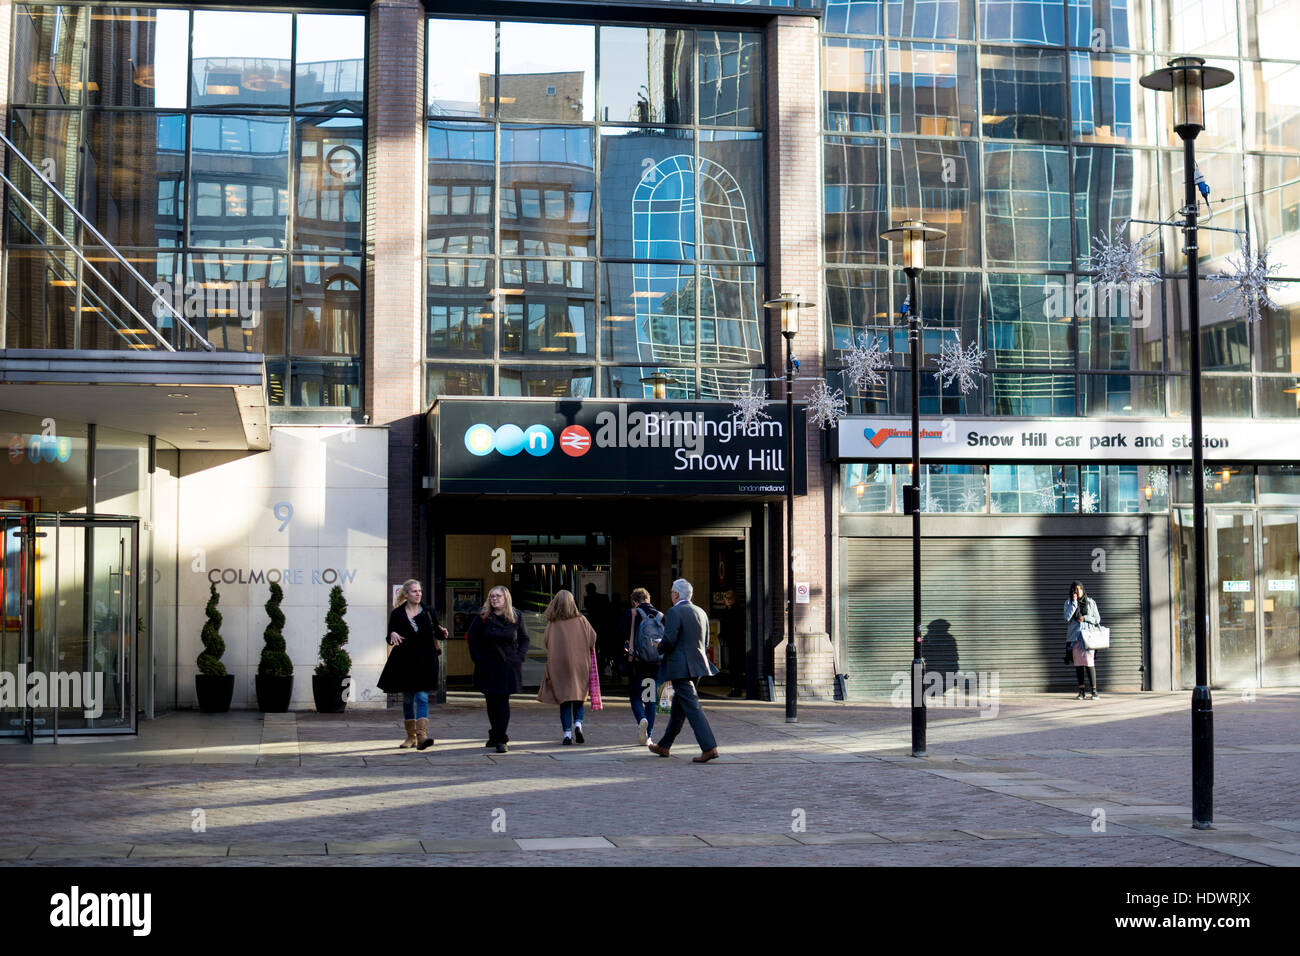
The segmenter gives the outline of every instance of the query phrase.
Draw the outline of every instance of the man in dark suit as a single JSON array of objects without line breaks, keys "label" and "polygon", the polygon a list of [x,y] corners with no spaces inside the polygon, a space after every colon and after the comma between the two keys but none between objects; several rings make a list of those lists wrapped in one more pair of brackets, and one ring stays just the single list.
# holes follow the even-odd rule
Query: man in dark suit
[{"label": "man in dark suit", "polygon": [[679,579],[672,584],[673,607],[665,616],[663,637],[658,646],[662,656],[658,680],[672,682],[674,693],[668,728],[657,744],[649,744],[649,750],[662,757],[668,757],[670,747],[686,721],[690,722],[691,728],[703,752],[692,760],[703,764],[718,757],[715,737],[703,712],[694,682],[698,677],[713,676],[716,672],[707,659],[708,619],[703,609],[691,603],[694,587],[684,579]]}]

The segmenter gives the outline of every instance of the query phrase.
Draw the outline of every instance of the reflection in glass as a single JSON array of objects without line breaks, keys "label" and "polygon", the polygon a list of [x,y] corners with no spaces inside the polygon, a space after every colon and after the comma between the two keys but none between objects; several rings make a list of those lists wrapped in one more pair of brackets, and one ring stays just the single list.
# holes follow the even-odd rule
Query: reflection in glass
[{"label": "reflection in glass", "polygon": [[505,254],[586,256],[594,254],[594,225],[593,209],[594,179],[593,130],[584,127],[502,126],[500,152],[501,211],[501,249]]},{"label": "reflection in glass", "polygon": [[364,280],[359,257],[309,257],[294,260],[291,298],[292,315],[290,352],[295,356],[361,356],[362,301],[361,291]]},{"label": "reflection in glass", "polygon": [[979,201],[980,191],[976,143],[959,141],[895,139],[890,141],[892,182],[890,213],[893,222],[919,218],[947,232],[944,239],[926,245],[926,265],[952,267],[975,266],[979,265]]},{"label": "reflection in glass", "polygon": [[427,49],[434,52],[427,57],[427,99],[429,113],[434,116],[491,116],[495,115],[496,27],[492,21],[432,19],[427,22]]},{"label": "reflection in glass", "polygon": [[761,287],[757,268],[707,265],[701,267],[699,316],[700,358],[702,365],[699,393],[701,398],[729,398],[751,381],[749,369],[725,369],[725,365],[759,366],[763,359]]},{"label": "reflection in glass", "polygon": [[[1253,466],[1236,463],[1216,461],[1205,466],[1202,477],[1204,500],[1207,504],[1253,504],[1255,500],[1255,479]],[[1191,504],[1194,497],[1194,489],[1191,481],[1192,465],[1174,465],[1173,478],[1174,502],[1181,504]]]},{"label": "reflection in glass", "polygon": [[292,76],[291,71],[293,16],[289,14],[242,11],[219,11],[197,10],[194,14],[193,28],[191,105],[196,108],[267,106],[288,107]]},{"label": "reflection in glass", "polygon": [[86,153],[87,172],[81,209],[113,245],[151,247],[180,245],[184,214],[183,199],[185,164],[185,122],[182,114],[108,113],[87,113],[89,132]]},{"label": "reflection in glass", "polygon": [[[986,510],[986,465],[940,465],[923,463],[921,467],[921,509],[923,513],[978,513]],[[900,464],[894,468],[895,501],[903,501],[903,488],[912,484],[910,469]]]},{"label": "reflection in glass", "polygon": [[606,397],[648,399],[654,399],[654,384],[641,381],[661,372],[672,381],[665,384],[665,397],[669,400],[689,400],[697,397],[694,385],[695,374],[694,369],[675,368],[655,366],[651,367],[606,367],[602,373],[603,393]]},{"label": "reflection in glass", "polygon": [[1080,477],[1082,489],[1085,493],[1082,497],[1081,510],[1085,513],[1138,513],[1150,510],[1139,486],[1139,465],[1082,465]]},{"label": "reflection in glass", "polygon": [[298,119],[296,207],[294,244],[296,248],[358,250],[361,240],[362,196],[364,164],[364,132],[362,120],[336,117],[305,117]]},{"label": "reflection in glass", "polygon": [[[106,281],[95,278],[88,268],[82,266],[81,302],[74,308],[80,320],[78,349],[161,350],[156,338],[143,327],[136,314],[155,325],[174,347],[194,348],[193,337],[180,331],[163,305],[155,305],[151,285],[183,315],[205,313],[203,290],[188,285],[180,267],[180,255],[169,252],[126,253],[124,257],[144,278],[149,285],[138,283],[121,263],[104,249],[86,248],[85,255]],[[261,351],[260,329],[256,327],[256,312],[247,307],[245,313],[254,318],[253,338],[232,347],[238,350]],[[72,282],[72,273],[60,271],[57,257],[46,259],[51,269],[49,281]],[[113,291],[119,291],[135,311],[128,308]],[[225,306],[224,300],[207,305]]]},{"label": "reflection in glass", "polygon": [[5,347],[13,349],[77,349],[77,262],[71,253],[51,257],[45,251],[8,248],[7,252],[8,318],[5,328]]},{"label": "reflection in glass", "polygon": [[1285,0],[1247,0],[1242,9],[1242,23],[1243,55],[1279,59],[1295,59],[1295,39],[1300,33],[1300,9]]},{"label": "reflection in glass", "polygon": [[186,108],[189,31],[189,11],[122,7],[118,8],[96,8],[91,13],[89,52],[89,102],[96,105],[166,108]]},{"label": "reflection in glass", "polygon": [[1061,315],[1054,303],[1067,287],[1063,277],[1016,274],[989,274],[987,278],[989,288],[990,310],[989,330],[991,359],[998,368],[1024,367],[1035,368],[1074,366],[1073,323],[1071,314]]},{"label": "reflection in glass", "polygon": [[989,482],[991,497],[991,510],[995,513],[1046,514],[1073,514],[1079,511],[1079,482],[1078,467],[1070,465],[1035,464],[989,465]]},{"label": "reflection in glass", "polygon": [[[10,135],[16,147],[38,169],[36,173],[13,157],[9,163],[9,176],[22,193],[32,199],[49,221],[66,236],[72,237],[77,226],[75,218],[63,203],[49,197],[43,183],[49,182],[66,197],[76,197],[80,166],[81,111],[13,109],[11,113]],[[7,242],[19,244],[55,244],[59,242],[42,222],[20,200],[9,202],[10,231]]]},{"label": "reflection in glass", "polygon": [[219,350],[258,351],[273,355],[284,354],[286,268],[285,256],[235,253],[231,254],[201,253],[190,255],[188,263],[189,277],[194,286],[186,286],[183,314],[189,323]]},{"label": "reflection in glass", "polygon": [[[981,277],[978,273],[952,272],[927,269],[919,289],[921,313],[925,319],[921,341],[921,360],[923,364],[937,365],[937,359],[943,344],[960,342],[963,347],[982,343],[981,316],[989,311],[983,298]],[[900,314],[896,317],[893,335],[893,349],[902,356],[910,351],[907,317]],[[894,285],[894,300],[899,310],[908,295],[907,276],[900,270],[894,270],[892,274]]]},{"label": "reflection in glass", "polygon": [[838,132],[877,132],[883,130],[885,114],[883,79],[883,42],[845,38],[824,38],[822,44],[822,81],[824,116],[824,128]]},{"label": "reflection in glass", "polygon": [[594,355],[595,301],[593,263],[577,261],[535,260],[502,260],[501,285],[497,292],[501,321],[501,352],[506,353],[529,353],[545,359],[562,359],[567,357]]},{"label": "reflection in glass", "polygon": [[493,351],[493,334],[497,309],[502,301],[490,293],[493,288],[492,261],[485,259],[434,258],[427,262],[428,277],[426,337],[426,354],[430,357],[448,354],[464,353],[490,357]]},{"label": "reflection in glass", "polygon": [[499,370],[499,395],[504,396],[536,396],[556,398],[587,398],[594,394],[594,369],[590,367],[571,368],[556,366],[502,366]]},{"label": "reflection in glass", "polygon": [[[500,53],[499,102],[501,118],[563,123],[592,121],[594,109],[593,85],[595,45],[594,26],[503,22],[500,26]],[[481,83],[492,83],[489,74],[480,78]]]},{"label": "reflection in glass", "polygon": [[296,359],[291,364],[291,393],[290,404],[297,406],[360,408],[362,399],[360,384],[361,359],[334,361],[323,360],[319,361]]},{"label": "reflection in glass", "polygon": [[1073,135],[1076,140],[1105,143],[1134,141],[1135,118],[1140,132],[1145,125],[1145,108],[1148,101],[1137,81],[1137,76],[1146,65],[1145,59],[1122,55],[1070,53],[1073,111]]},{"label": "reflection in glass", "polygon": [[[1213,226],[1243,230],[1246,225],[1246,201],[1242,196],[1245,190],[1241,154],[1202,152],[1198,136],[1196,163],[1211,191],[1210,199],[1213,203]],[[1202,277],[1220,271],[1221,258],[1238,253],[1239,237],[1226,232],[1201,230],[1197,235]],[[1162,187],[1173,200],[1182,203],[1178,198],[1184,195],[1184,156],[1181,150],[1160,153]],[[1166,271],[1185,272],[1186,264],[1181,231],[1170,229],[1164,231],[1164,247],[1166,254]]]},{"label": "reflection in glass", "polygon": [[841,486],[840,493],[841,511],[847,513],[879,513],[892,511],[891,491],[892,485],[891,479],[892,466],[888,464],[872,463],[841,464]]},{"label": "reflection in glass", "polygon": [[889,35],[896,37],[974,39],[974,0],[889,0],[887,14]]},{"label": "reflection in glass", "polygon": [[1139,416],[1159,417],[1163,415],[1163,404],[1164,380],[1161,376],[1085,375],[1082,397],[1082,412],[1085,416],[1104,417]]},{"label": "reflection in glass", "polygon": [[14,6],[12,76],[13,103],[39,105],[79,105],[86,90],[97,92],[98,82],[91,88],[83,75],[82,38],[90,9],[85,7],[19,5]]},{"label": "reflection in glass", "polygon": [[700,132],[697,185],[700,214],[700,259],[721,261],[751,262],[758,258],[763,248],[762,170],[764,163],[762,134],[757,132],[704,130]]},{"label": "reflection in glass", "polygon": [[696,281],[694,266],[687,264],[631,263],[605,263],[602,284],[602,355],[607,361],[652,364],[695,365],[696,309],[695,305]]},{"label": "reflection in glass", "polygon": [[491,253],[493,245],[494,128],[486,124],[443,122],[432,121],[428,125],[427,146],[428,152],[427,251],[432,254]]},{"label": "reflection in glass", "polygon": [[[1228,376],[1206,375],[1202,377],[1202,415],[1207,418],[1249,418],[1252,414],[1252,378],[1247,375]],[[1169,415],[1182,417],[1190,415],[1191,390],[1189,377],[1181,376],[1170,376],[1169,387]]]},{"label": "reflection in glass", "polygon": [[196,116],[192,118],[191,201],[191,243],[195,245],[284,247],[288,213],[289,119],[236,116]]},{"label": "reflection in glass", "polygon": [[1259,400],[1256,413],[1259,417],[1270,418],[1300,418],[1300,377],[1293,375],[1286,376],[1261,376],[1256,380],[1259,391]]},{"label": "reflection in glass", "polygon": [[[1094,251],[1093,239],[1105,236],[1113,239],[1117,228],[1126,221],[1136,218],[1153,220],[1160,216],[1162,192],[1156,181],[1156,156],[1155,152],[1094,147],[1075,147],[1074,152],[1074,207],[1076,246],[1079,268],[1089,268]],[[1156,227],[1135,222],[1128,228],[1126,236],[1131,243],[1155,232]],[[1158,236],[1154,236],[1149,248],[1156,251],[1146,262],[1148,268],[1158,272],[1160,265]]]},{"label": "reflection in glass", "polygon": [[981,38],[986,41],[1004,41],[1022,44],[1034,44],[1060,46],[1065,43],[1064,6],[1059,0],[983,0],[980,4]]},{"label": "reflection in glass", "polygon": [[491,370],[485,367],[469,368],[462,365],[447,365],[429,364],[426,373],[426,403],[431,403],[442,395],[461,396],[492,395]]},{"label": "reflection in glass", "polygon": [[600,57],[603,65],[600,88],[601,122],[688,124],[693,121],[691,78],[693,52],[692,31],[605,26],[600,28]]},{"label": "reflection in glass", "polygon": [[1074,376],[1012,373],[995,373],[990,376],[989,387],[992,399],[992,414],[1027,417],[1068,417],[1076,415]]},{"label": "reflection in glass", "polygon": [[757,34],[710,31],[700,31],[698,35],[699,55],[698,102],[700,125],[755,127],[761,125],[761,37]]},{"label": "reflection in glass", "polygon": [[848,33],[862,35],[878,35],[884,32],[884,0],[826,0],[824,10],[823,29],[824,33]]},{"label": "reflection in glass", "polygon": [[[1300,157],[1252,156],[1246,157],[1252,183],[1263,188],[1261,195],[1250,197],[1251,213],[1250,220],[1257,230],[1257,245],[1264,246],[1273,243],[1292,248],[1300,232]],[[1281,256],[1274,255],[1271,263],[1282,267],[1274,274],[1279,277],[1300,277],[1300,256],[1290,254]],[[1273,296],[1274,301],[1279,301],[1279,296]],[[1299,140],[1293,145],[1300,146]]]},{"label": "reflection in glass", "polygon": [[878,236],[889,225],[885,212],[887,205],[883,145],[877,140],[842,137],[824,137],[824,170],[825,256],[828,261],[857,262],[885,262],[885,244]]},{"label": "reflection in glass", "polygon": [[1062,141],[1066,139],[1066,56],[1061,52],[1006,48],[984,48],[981,53],[980,68],[982,99],[982,124],[984,135],[997,138]]},{"label": "reflection in glass", "polygon": [[935,44],[891,43],[889,51],[889,71],[891,132],[914,133],[929,136],[971,136],[975,132],[978,109],[976,99],[974,48]]},{"label": "reflection in glass", "polygon": [[1155,26],[1157,49],[1171,53],[1200,55],[1215,54],[1234,56],[1238,54],[1237,9],[1236,0],[1153,0],[1152,15]]},{"label": "reflection in glass", "polygon": [[[1072,310],[1078,325],[1080,364],[1083,369],[1161,371],[1164,353],[1162,310],[1158,286],[1128,289],[1083,276],[1070,276],[1060,298],[1061,306],[1050,309],[1051,316],[1065,322],[1070,315],[1069,302],[1075,303]],[[1072,291],[1069,285],[1071,279],[1075,284]],[[1129,295],[1136,290],[1136,297]]]},{"label": "reflection in glass", "polygon": [[[1214,302],[1212,297],[1220,291],[1219,285],[1202,277],[1200,284],[1199,307],[1201,331],[1201,368],[1223,371],[1249,371],[1251,367],[1250,340],[1250,323],[1237,301]],[[1186,292],[1187,279],[1165,280],[1164,288],[1169,314],[1172,368],[1182,370],[1189,368],[1190,330]]]},{"label": "reflection in glass", "polygon": [[1259,351],[1257,370],[1266,373],[1279,373],[1288,372],[1294,375],[1300,375],[1300,283],[1286,283],[1274,296],[1281,308],[1277,310],[1264,308],[1257,332]]},{"label": "reflection in glass", "polygon": [[297,17],[295,98],[298,109],[318,108],[331,113],[346,110],[360,111],[364,103],[365,77],[365,17],[356,15],[323,15],[301,14]]},{"label": "reflection in glass", "polygon": [[1068,268],[1071,262],[1069,168],[1068,151],[1063,147],[985,144],[985,205],[988,265],[995,266],[1059,269]]},{"label": "reflection in glass", "polygon": [[694,257],[695,229],[695,183],[692,168],[693,137],[689,131],[619,127],[601,127],[601,170],[602,253],[606,256],[666,259],[688,259]]},{"label": "reflection in glass", "polygon": [[1262,63],[1256,62],[1241,62],[1240,81],[1247,86],[1247,148],[1275,151],[1294,151],[1300,148],[1300,63]]},{"label": "reflection in glass", "polygon": [[1147,32],[1149,28],[1149,6],[1144,0],[1068,0],[1071,46],[1088,48],[1100,45],[1104,49],[1151,49],[1151,44]]}]

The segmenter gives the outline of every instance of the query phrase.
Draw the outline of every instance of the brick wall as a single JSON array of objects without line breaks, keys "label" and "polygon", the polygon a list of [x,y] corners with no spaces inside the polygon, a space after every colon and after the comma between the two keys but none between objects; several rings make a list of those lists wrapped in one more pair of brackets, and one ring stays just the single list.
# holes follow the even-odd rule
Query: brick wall
[{"label": "brick wall", "polygon": [[421,477],[423,386],[421,379],[421,334],[425,287],[423,269],[425,156],[424,151],[424,11],[418,0],[375,0],[370,7],[367,196],[367,271],[365,408],[374,424],[390,424],[389,469],[389,579],[398,582],[419,572],[424,551]]},{"label": "brick wall", "polygon": [[[798,375],[809,380],[795,383],[795,401],[804,400],[824,369],[820,276],[822,167],[819,144],[819,48],[816,19],[802,17],[776,17],[766,30],[766,66],[770,292],[797,292],[817,305],[801,312],[793,350],[801,365]],[[802,695],[829,697],[834,670],[830,642],[828,499],[820,429],[810,428],[807,435],[808,495],[794,499],[795,580],[811,583],[811,603],[796,606],[795,623]],[[781,632],[772,636],[779,641],[784,636],[785,566],[784,506],[779,506],[772,541],[773,623]],[[784,373],[785,343],[780,333],[779,313],[773,311],[768,345],[775,374]],[[775,658],[777,684],[784,682],[784,644],[780,645]],[[783,397],[783,386],[777,383],[772,393]]]}]

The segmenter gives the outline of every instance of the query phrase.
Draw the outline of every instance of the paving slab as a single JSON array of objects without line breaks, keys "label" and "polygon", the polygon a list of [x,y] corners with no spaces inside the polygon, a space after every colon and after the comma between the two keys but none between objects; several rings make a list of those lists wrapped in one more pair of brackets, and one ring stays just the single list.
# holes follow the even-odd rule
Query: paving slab
[{"label": "paving slab", "polygon": [[752,847],[782,845],[794,845],[796,841],[792,835],[765,833],[733,833],[729,834],[697,834],[699,839],[714,848],[731,847]]},{"label": "paving slab", "polygon": [[151,858],[180,858],[227,857],[229,848],[223,844],[219,845],[198,843],[186,844],[137,844],[132,847],[130,859]]},{"label": "paving slab", "polygon": [[923,830],[912,832],[880,832],[880,836],[893,843],[918,843],[974,840],[979,838],[968,832],[959,830]]},{"label": "paving slab", "polygon": [[81,844],[79,845],[38,845],[28,858],[33,859],[72,859],[95,858],[127,858],[132,848],[132,844]]},{"label": "paving slab", "polygon": [[620,848],[664,849],[679,848],[697,848],[707,845],[694,835],[630,835],[628,836],[610,836],[605,838],[613,845]]},{"label": "paving slab", "polygon": [[29,846],[0,846],[0,859],[27,859],[37,847],[34,844]]},{"label": "paving slab", "polygon": [[373,840],[369,841],[331,841],[326,844],[327,855],[399,854],[421,854],[426,852],[420,840]]},{"label": "paving slab", "polygon": [[1040,829],[964,829],[965,832],[984,840],[1038,839],[1054,839],[1059,835],[1049,831]]},{"label": "paving slab", "polygon": [[872,832],[844,833],[804,833],[792,834],[793,839],[803,845],[844,845],[867,844],[884,844],[892,842],[883,837]]},{"label": "paving slab", "polygon": [[326,847],[324,842],[309,842],[303,841],[278,843],[269,842],[253,843],[235,843],[230,846],[228,856],[233,857],[272,857],[295,856],[326,856]]},{"label": "paving slab", "polygon": [[465,853],[518,851],[519,847],[515,840],[504,837],[499,838],[468,838],[424,839],[420,841],[426,853]]},{"label": "paving slab", "polygon": [[603,837],[562,837],[558,838],[520,838],[515,841],[521,850],[528,851],[611,849],[616,846]]}]

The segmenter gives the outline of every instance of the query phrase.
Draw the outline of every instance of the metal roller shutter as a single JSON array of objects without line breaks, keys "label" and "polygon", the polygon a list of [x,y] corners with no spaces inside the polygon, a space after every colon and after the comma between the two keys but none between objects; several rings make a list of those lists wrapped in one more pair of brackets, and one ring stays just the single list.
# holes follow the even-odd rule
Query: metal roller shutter
[{"label": "metal roller shutter", "polygon": [[[926,538],[922,544],[922,618],[927,671],[998,671],[1001,692],[1040,692],[1074,688],[1074,669],[1062,661],[1066,626],[1062,611],[1070,582],[1078,579],[1097,603],[1104,624],[1111,628],[1111,649],[1096,654],[1099,689],[1141,688],[1145,630],[1143,538],[1137,537],[982,537],[978,538]],[[849,694],[858,697],[891,693],[894,673],[911,671],[911,538],[842,538],[841,664],[849,675]],[[1105,573],[1092,571],[1094,548],[1105,550]]]}]

